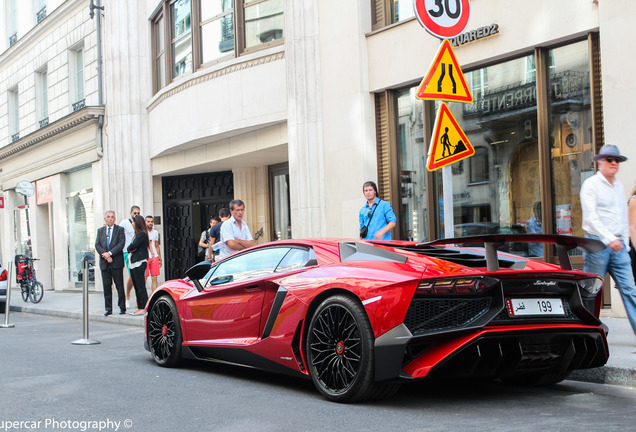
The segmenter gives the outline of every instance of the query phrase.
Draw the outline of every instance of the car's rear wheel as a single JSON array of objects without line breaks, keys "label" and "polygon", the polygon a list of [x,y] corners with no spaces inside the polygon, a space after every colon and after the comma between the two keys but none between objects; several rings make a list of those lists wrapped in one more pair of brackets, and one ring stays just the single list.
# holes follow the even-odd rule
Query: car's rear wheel
[{"label": "car's rear wheel", "polygon": [[34,303],[38,303],[42,300],[44,291],[42,282],[36,281],[31,283],[33,284],[32,285],[31,290],[29,296],[32,302]]},{"label": "car's rear wheel", "polygon": [[376,383],[374,377],[375,373],[374,362],[374,341],[373,332],[364,308],[357,302],[347,296],[337,295],[323,300],[312,317],[308,330],[306,350],[307,350],[309,372],[314,384],[321,393],[330,400],[338,402],[349,402],[366,399],[375,399],[385,397],[395,392],[399,386],[395,384]]},{"label": "car's rear wheel", "polygon": [[159,298],[156,302],[152,304],[148,312],[147,325],[147,338],[151,354],[156,363],[162,366],[170,367],[175,366],[181,361],[181,351],[182,337],[177,310],[173,300],[166,295]]}]

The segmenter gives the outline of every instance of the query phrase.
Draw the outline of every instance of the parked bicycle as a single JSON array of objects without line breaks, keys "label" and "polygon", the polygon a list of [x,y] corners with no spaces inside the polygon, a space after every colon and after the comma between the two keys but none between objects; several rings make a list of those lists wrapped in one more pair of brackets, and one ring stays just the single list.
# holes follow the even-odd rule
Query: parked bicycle
[{"label": "parked bicycle", "polygon": [[29,298],[34,303],[38,303],[42,300],[44,291],[42,282],[37,281],[35,269],[33,263],[39,259],[29,257],[25,255],[16,255],[15,259],[16,273],[16,280],[19,284],[21,289],[21,293],[23,301],[28,302]]}]

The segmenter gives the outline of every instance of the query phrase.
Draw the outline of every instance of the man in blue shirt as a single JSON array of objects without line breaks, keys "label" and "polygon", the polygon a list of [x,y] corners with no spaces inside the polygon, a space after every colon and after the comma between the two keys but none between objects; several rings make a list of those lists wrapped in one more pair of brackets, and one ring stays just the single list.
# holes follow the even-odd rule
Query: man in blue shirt
[{"label": "man in blue shirt", "polygon": [[391,231],[396,225],[397,219],[391,206],[388,202],[379,200],[377,186],[373,181],[368,181],[363,184],[363,193],[368,202],[360,209],[359,216],[360,231],[365,227],[369,228],[365,237],[360,237],[366,240],[391,240]]}]

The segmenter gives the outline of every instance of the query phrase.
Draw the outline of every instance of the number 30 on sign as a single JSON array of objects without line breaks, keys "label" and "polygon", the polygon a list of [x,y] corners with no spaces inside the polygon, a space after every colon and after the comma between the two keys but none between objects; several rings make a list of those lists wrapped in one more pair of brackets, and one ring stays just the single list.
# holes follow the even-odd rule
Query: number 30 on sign
[{"label": "number 30 on sign", "polygon": [[462,33],[468,23],[470,12],[470,7],[469,0],[415,0],[414,3],[416,15],[422,26],[431,34],[441,39],[445,39],[452,38]]}]

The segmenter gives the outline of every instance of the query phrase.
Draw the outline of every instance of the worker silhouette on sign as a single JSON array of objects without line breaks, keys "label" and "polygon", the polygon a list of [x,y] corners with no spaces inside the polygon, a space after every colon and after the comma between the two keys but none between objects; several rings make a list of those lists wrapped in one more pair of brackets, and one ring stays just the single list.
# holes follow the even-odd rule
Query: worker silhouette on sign
[{"label": "worker silhouette on sign", "polygon": [[[442,86],[443,80],[446,74],[445,72],[445,68],[446,64],[445,63],[441,63],[441,73],[440,77],[438,81],[438,92],[441,93],[442,91]],[[452,64],[449,64],[449,77],[452,83],[452,94],[456,94],[457,91],[456,86],[456,82],[453,75],[453,68]]]},{"label": "worker silhouette on sign", "polygon": [[[463,141],[460,139],[456,145],[451,144],[448,134],[449,128],[445,126],[445,133],[441,137],[440,141],[443,146],[442,158],[438,159],[439,160],[443,159],[467,150],[467,148]],[[448,155],[445,154],[448,150]]]}]

